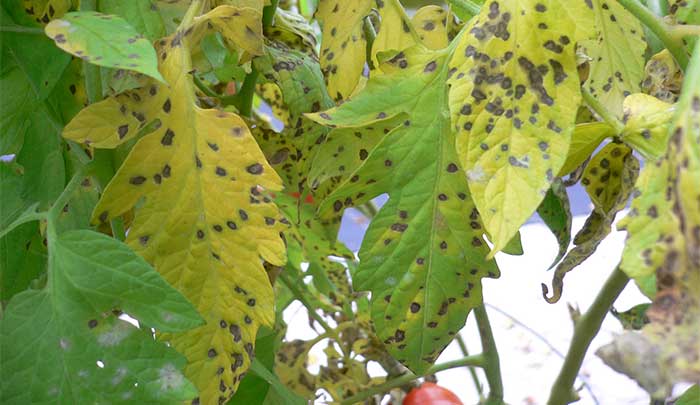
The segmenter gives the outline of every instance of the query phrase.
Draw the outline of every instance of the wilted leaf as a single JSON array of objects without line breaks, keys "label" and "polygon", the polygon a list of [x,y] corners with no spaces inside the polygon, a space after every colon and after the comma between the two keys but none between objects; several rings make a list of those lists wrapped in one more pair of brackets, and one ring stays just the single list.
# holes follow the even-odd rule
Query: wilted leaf
[{"label": "wilted leaf", "polygon": [[571,239],[572,214],[571,214],[568,196],[566,188],[560,178],[556,178],[544,199],[536,211],[557,239],[559,246],[559,251],[550,268],[557,264],[567,252]]},{"label": "wilted leaf", "polygon": [[639,172],[639,163],[628,146],[611,142],[598,152],[587,166],[584,172],[581,182],[584,186],[594,205],[593,211],[587,219],[583,227],[574,238],[574,248],[570,250],[556,268],[552,283],[553,291],[551,297],[547,297],[548,289],[546,285],[542,284],[543,295],[549,303],[555,303],[560,299],[563,288],[563,280],[566,274],[580,264],[594,253],[598,246],[609,233],[617,213],[624,208],[631,194]]}]

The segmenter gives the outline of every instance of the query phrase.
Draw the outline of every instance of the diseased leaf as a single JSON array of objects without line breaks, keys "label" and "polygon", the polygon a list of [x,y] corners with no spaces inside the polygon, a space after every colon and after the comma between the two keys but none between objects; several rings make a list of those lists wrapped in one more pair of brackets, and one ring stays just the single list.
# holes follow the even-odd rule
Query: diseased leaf
[{"label": "diseased leaf", "polygon": [[421,42],[427,47],[431,49],[441,49],[447,46],[450,39],[447,25],[453,23],[451,15],[441,7],[434,5],[429,5],[418,9],[411,20]]},{"label": "diseased leaf", "polygon": [[564,176],[570,173],[583,164],[606,138],[616,135],[615,131],[609,124],[602,122],[596,122],[592,123],[587,123],[576,125],[572,137],[571,142],[565,163],[559,171],[559,176]]},{"label": "diseased leaf", "polygon": [[[696,0],[669,0],[669,9],[670,13],[675,19],[678,24],[692,24],[696,25],[700,24],[700,1]],[[694,45],[697,40],[694,36],[687,36],[683,39],[687,44],[689,50],[692,50]]]},{"label": "diseased leaf", "polygon": [[610,311],[612,315],[619,320],[625,330],[640,330],[647,324],[650,322],[646,314],[647,311],[651,304],[646,303],[644,304],[639,304],[623,312],[619,312],[612,307]]},{"label": "diseased leaf", "polygon": [[569,200],[566,188],[560,178],[556,178],[553,182],[544,199],[536,211],[557,239],[559,246],[559,251],[550,268],[557,264],[564,256],[568,249],[571,239],[572,214],[570,210]]},{"label": "diseased leaf", "polygon": [[[342,291],[334,291],[336,287],[349,286],[343,265],[330,257],[354,259],[353,254],[336,240],[341,218],[340,212],[322,219],[315,216],[318,204],[307,183],[310,166],[319,151],[328,130],[302,116],[303,113],[329,108],[334,105],[324,88],[323,77],[317,60],[300,51],[289,49],[284,44],[272,42],[266,49],[266,55],[255,60],[255,66],[269,80],[279,87],[282,99],[277,107],[289,113],[289,124],[280,134],[259,124],[253,132],[271,164],[283,178],[286,194],[276,196],[275,201],[292,225],[285,233],[285,238],[289,244],[288,248],[300,250],[302,256],[290,260],[291,264],[300,270],[302,261],[309,264],[308,273],[314,276],[314,284],[321,292],[339,300],[348,298]],[[329,278],[335,276],[339,279],[344,278],[345,282],[334,286]],[[350,294],[349,287],[345,292]]]},{"label": "diseased leaf", "polygon": [[369,14],[372,4],[372,0],[358,0],[354,1],[338,0],[320,0],[316,13],[316,17],[322,26],[322,39],[320,57],[322,70],[328,86],[328,92],[335,101],[339,101],[348,97],[358,84],[365,63],[366,43],[363,28],[363,18]]},{"label": "diseased leaf", "polygon": [[230,397],[252,360],[256,333],[259,325],[273,325],[273,292],[261,260],[279,266],[285,263],[285,248],[279,232],[284,229],[277,209],[266,194],[281,187],[281,181],[266,161],[242,118],[231,113],[197,108],[194,86],[188,74],[191,68],[187,27],[183,28],[163,41],[159,53],[163,75],[171,86],[167,87],[154,82],[144,88],[102,101],[87,108],[75,119],[79,124],[85,115],[94,117],[91,123],[105,122],[99,127],[68,124],[66,133],[77,140],[96,139],[106,146],[117,144],[138,128],[132,118],[141,123],[159,120],[158,128],[138,141],[106,189],[93,215],[93,221],[105,222],[126,212],[136,205],[135,216],[127,237],[127,243],[155,267],[163,277],[194,303],[206,321],[206,325],[187,332],[161,336],[189,358],[185,373],[199,389],[201,404],[211,404]]},{"label": "diseased leaf", "polygon": [[560,299],[563,288],[563,280],[566,274],[593,254],[602,240],[611,232],[611,228],[617,213],[624,208],[632,192],[639,170],[639,163],[628,146],[611,142],[598,152],[591,160],[584,172],[581,182],[584,186],[594,205],[593,211],[587,219],[583,227],[574,238],[574,248],[570,250],[556,268],[552,283],[553,291],[551,297],[547,297],[548,289],[546,285],[542,284],[543,296],[550,303],[555,303]]},{"label": "diseased leaf", "polygon": [[151,43],[140,34],[121,17],[95,12],[73,12],[65,14],[61,19],[52,20],[45,28],[46,34],[55,41],[56,45],[65,51],[93,64],[106,67],[119,68],[140,72],[161,81],[164,79],[158,71],[156,55]]},{"label": "diseased leaf", "polygon": [[590,58],[590,73],[584,87],[610,111],[618,116],[622,116],[622,103],[625,97],[640,90],[639,85],[642,81],[645,61],[644,54],[647,46],[644,37],[644,31],[640,21],[616,1],[600,0],[592,0],[594,8],[596,37],[581,43],[585,54]]},{"label": "diseased leaf", "polygon": [[482,238],[483,231],[478,214],[470,199],[465,177],[457,159],[447,110],[447,60],[454,48],[441,51],[431,51],[419,45],[396,55],[380,67],[384,74],[374,76],[362,91],[339,107],[309,116],[318,122],[349,131],[331,133],[328,137],[343,136],[354,140],[351,129],[361,131],[382,126],[388,120],[398,121],[392,130],[380,138],[372,149],[360,153],[360,164],[345,168],[347,173],[332,193],[324,200],[320,210],[340,212],[346,206],[359,205],[382,193],[389,194],[389,200],[371,222],[359,253],[361,260],[352,280],[356,290],[372,290],[372,320],[378,335],[395,358],[417,372],[427,369],[464,323],[468,312],[481,302],[480,278],[498,276],[496,262],[484,260],[488,249]]},{"label": "diseased leaf", "polygon": [[584,1],[518,1],[486,1],[479,14],[469,23],[450,64],[450,108],[457,137],[457,150],[462,166],[466,169],[470,190],[494,245],[491,256],[501,250],[539,205],[554,178],[564,163],[574,125],[580,96],[575,50],[575,43],[581,34],[567,35],[575,21],[571,15],[585,16],[591,13]]},{"label": "diseased leaf", "polygon": [[118,15],[123,18],[138,32],[152,42],[166,35],[163,18],[158,11],[158,5],[156,0],[131,0],[126,2],[119,0],[100,0],[99,5],[99,11],[108,14]]},{"label": "diseased leaf", "polygon": [[377,67],[379,63],[377,57],[379,53],[384,53],[384,56],[390,56],[414,45],[419,42],[419,37],[410,20],[399,0],[375,0],[375,4],[380,16],[381,20],[377,35],[372,46],[372,61]]},{"label": "diseased leaf", "polygon": [[650,58],[645,67],[645,75],[641,85],[643,92],[668,103],[673,103],[677,101],[681,88],[684,74],[669,51],[665,49]]},{"label": "diseased leaf", "polygon": [[121,243],[107,236],[89,231],[71,231],[49,240],[50,259],[49,284],[46,289],[25,291],[12,298],[2,320],[2,403],[67,404],[86,402],[112,402],[116,400],[163,404],[190,399],[196,395],[195,387],[180,373],[185,360],[172,349],[154,340],[149,328],[139,329],[113,315],[112,310],[122,310],[151,327],[166,331],[180,331],[198,325],[201,321],[192,305],[170,286],[142,259]]},{"label": "diseased leaf", "polygon": [[676,114],[670,128],[670,138],[667,154],[655,163],[647,165],[638,185],[639,193],[632,205],[629,216],[620,224],[620,228],[628,230],[628,238],[622,260],[622,269],[639,283],[654,275],[656,280],[656,292],[652,306],[646,313],[652,322],[643,329],[643,333],[656,350],[656,360],[672,381],[681,379],[692,381],[700,379],[700,344],[699,305],[696,290],[700,282],[700,211],[698,207],[700,192],[697,186],[700,182],[700,43],[696,43],[694,55],[688,68]]},{"label": "diseased leaf", "polygon": [[72,3],[71,0],[23,0],[24,11],[38,23],[46,24],[51,20],[55,18],[59,18],[70,9]]},{"label": "diseased leaf", "polygon": [[641,93],[637,93],[626,97],[623,107],[625,126],[621,136],[622,140],[649,160],[656,160],[664,155],[668,142],[668,129],[675,112],[675,107],[654,97]]}]

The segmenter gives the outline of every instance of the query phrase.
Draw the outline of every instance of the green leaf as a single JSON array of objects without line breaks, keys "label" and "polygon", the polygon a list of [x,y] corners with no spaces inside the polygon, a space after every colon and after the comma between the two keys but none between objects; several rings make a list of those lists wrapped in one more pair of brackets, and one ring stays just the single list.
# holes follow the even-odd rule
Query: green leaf
[{"label": "green leaf", "polygon": [[546,285],[542,284],[544,298],[550,303],[555,303],[560,299],[563,288],[563,281],[566,274],[592,255],[605,237],[611,232],[611,228],[617,213],[624,208],[631,194],[639,172],[639,163],[628,146],[611,142],[598,152],[591,160],[584,172],[581,182],[584,186],[594,205],[593,211],[587,219],[583,227],[574,238],[574,248],[568,252],[564,258],[558,265],[552,280],[553,292],[552,297],[547,297],[548,289]]},{"label": "green leaf", "polygon": [[138,32],[126,21],[120,17],[96,12],[72,12],[65,14],[62,18],[51,21],[45,28],[46,34],[55,41],[56,45],[65,51],[93,64],[106,67],[132,70],[145,74],[163,82],[163,78],[159,72],[155,51],[151,43]]},{"label": "green leaf", "polygon": [[[381,65],[383,74],[373,76],[364,89],[339,107],[309,116],[316,121],[335,128],[369,131],[393,120],[397,125],[387,133],[372,134],[380,140],[373,147],[360,155],[360,165],[345,168],[346,175],[337,183],[337,187],[322,203],[321,212],[328,210],[339,212],[346,206],[361,204],[382,193],[389,194],[389,200],[372,220],[359,253],[361,260],[353,279],[355,290],[372,290],[372,319],[378,335],[395,358],[417,372],[427,369],[463,325],[470,310],[481,303],[480,278],[498,276],[496,262],[484,260],[488,249],[482,237],[483,231],[478,212],[471,201],[465,177],[457,157],[447,109],[447,60],[454,48],[434,52],[416,45]],[[356,138],[352,131],[334,132],[328,137],[341,136],[338,142],[350,145]]]},{"label": "green leaf", "polygon": [[37,102],[35,94],[32,89],[29,81],[19,67],[10,70],[3,75],[0,79],[0,95],[3,109],[0,118],[0,155],[15,154],[21,149],[27,129],[31,124],[31,116],[33,112],[37,107]]},{"label": "green leaf", "polygon": [[457,139],[457,151],[462,165],[467,172],[469,187],[494,246],[490,256],[502,249],[540,204],[556,175],[564,163],[569,146],[580,98],[579,80],[576,68],[575,43],[585,32],[572,32],[572,26],[582,31],[586,25],[578,25],[577,19],[592,15],[585,1],[510,1],[486,1],[480,12],[465,29],[450,64],[453,73],[448,82],[451,86],[449,103]]},{"label": "green leaf", "polygon": [[517,255],[515,256],[521,255],[524,253],[521,240],[521,235],[519,231],[508,243],[501,252],[511,255]]},{"label": "green leaf", "polygon": [[572,137],[571,143],[565,163],[559,171],[559,176],[563,176],[569,174],[586,161],[601,143],[604,139],[616,135],[615,131],[609,124],[601,122],[587,123],[576,125]]},{"label": "green leaf", "polygon": [[557,239],[559,246],[559,251],[550,268],[557,264],[567,252],[571,239],[572,215],[570,209],[569,200],[566,188],[560,178],[556,178],[547,194],[537,210],[537,212]]},{"label": "green leaf", "polygon": [[44,239],[40,232],[39,224],[35,222],[22,224],[0,239],[0,298],[3,306],[15,295],[25,290],[38,278],[45,273],[47,266],[47,251],[44,245]]},{"label": "green leaf", "polygon": [[655,97],[640,93],[629,95],[625,100],[623,106],[625,125],[621,136],[622,140],[641,154],[648,160],[657,160],[665,154],[669,137],[669,127],[672,119],[675,114],[675,106],[659,100]]},{"label": "green leaf", "polygon": [[271,387],[281,402],[265,402],[270,404],[281,403],[292,405],[303,405],[308,402],[291,391],[285,385],[281,383],[277,376],[274,374],[260,362],[256,358],[251,365],[251,371],[259,377],[265,380]]},{"label": "green leaf", "polygon": [[132,0],[128,1],[116,0],[100,0],[99,5],[99,11],[107,14],[111,14],[120,16],[138,32],[152,42],[166,35],[163,19],[158,10],[157,2],[153,0]]},{"label": "green leaf", "polygon": [[644,36],[644,31],[640,21],[616,1],[598,0],[591,0],[594,6],[596,37],[581,43],[584,52],[590,59],[590,73],[584,87],[610,111],[618,116],[622,116],[622,102],[628,94],[639,92],[643,76],[645,60],[644,55],[647,46]]},{"label": "green leaf", "polygon": [[[46,289],[25,291],[12,299],[2,321],[2,402],[27,403],[51,403],[112,402],[116,399],[152,403],[168,403],[190,399],[197,395],[194,387],[185,379],[180,370],[184,365],[184,359],[172,349],[155,341],[149,327],[165,331],[177,331],[190,328],[202,322],[193,306],[170,286],[142,259],[121,242],[91,231],[71,231],[49,240],[50,260],[49,283]],[[143,329],[136,328],[112,314],[112,310],[121,310],[149,326]]]},{"label": "green leaf", "polygon": [[674,405],[695,405],[700,402],[700,385],[694,384],[683,393],[674,403]]},{"label": "green leaf", "polygon": [[[40,101],[46,99],[70,62],[71,57],[55,47],[52,41],[44,36],[33,33],[10,32],[4,31],[0,35],[0,41],[3,47],[7,47],[9,53],[14,61],[28,78],[35,97]],[[5,13],[4,6],[1,9],[3,25],[14,24],[11,17]],[[3,94],[3,97],[12,96]],[[5,102],[2,107],[5,108]]]}]

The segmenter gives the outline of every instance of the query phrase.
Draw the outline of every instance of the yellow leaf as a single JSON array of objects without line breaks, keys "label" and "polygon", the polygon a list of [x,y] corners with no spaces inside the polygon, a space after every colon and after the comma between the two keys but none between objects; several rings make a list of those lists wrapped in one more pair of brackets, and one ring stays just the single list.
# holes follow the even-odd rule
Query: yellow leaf
[{"label": "yellow leaf", "polygon": [[398,0],[386,0],[377,2],[381,21],[378,32],[372,47],[372,60],[375,66],[379,66],[379,61],[376,56],[381,52],[385,52],[394,51],[395,53],[406,49],[419,42],[418,35],[415,31],[406,13],[401,4]]},{"label": "yellow leaf", "polygon": [[644,30],[638,19],[631,14],[621,5],[617,1],[593,0],[595,18],[596,38],[581,42],[582,48],[591,61],[590,75],[584,86],[595,97],[602,102],[604,106],[618,116],[622,116],[622,102],[626,96],[639,91],[639,85],[643,78],[644,62],[644,54],[647,45],[644,39]]},{"label": "yellow leaf", "polygon": [[448,34],[447,25],[450,18],[453,18],[442,8],[435,5],[429,5],[418,9],[412,19],[412,24],[424,45],[430,49],[442,49],[448,45]]},{"label": "yellow leaf", "polygon": [[604,139],[615,135],[615,130],[609,124],[602,122],[588,123],[580,124],[575,127],[566,161],[559,172],[559,176],[563,176],[569,174],[582,164],[591,155]]},{"label": "yellow leaf", "polygon": [[450,109],[457,134],[457,150],[468,177],[470,191],[494,244],[492,255],[504,248],[521,226],[536,210],[565,161],[581,96],[580,92],[575,51],[576,37],[566,35],[577,22],[570,14],[576,9],[585,17],[587,8],[584,1],[540,0],[514,1],[488,1],[466,28],[450,63],[451,73]]},{"label": "yellow leaf", "polygon": [[[207,323],[203,326],[187,332],[160,336],[188,358],[185,374],[200,390],[200,404],[217,404],[231,396],[251,362],[257,330],[260,325],[272,325],[274,320],[274,300],[272,288],[263,267],[263,260],[278,266],[284,264],[286,257],[278,209],[265,195],[267,191],[281,189],[281,181],[266,161],[244,121],[233,113],[197,108],[194,85],[191,80],[190,38],[182,27],[178,32],[159,43],[160,70],[170,86],[157,84],[92,105],[84,112],[111,124],[84,129],[82,134],[77,124],[69,125],[73,139],[90,139],[103,146],[112,146],[123,122],[135,125],[133,118],[136,106],[150,120],[160,120],[159,128],[138,141],[106,189],[93,214],[93,220],[108,221],[136,206],[135,219],[128,232],[127,243],[154,266],[164,277],[193,303]],[[134,94],[140,94],[140,100],[134,100]]]},{"label": "yellow leaf", "polygon": [[321,66],[328,85],[328,92],[336,102],[349,96],[358,83],[365,63],[366,42],[363,30],[363,18],[369,14],[372,4],[371,0],[320,0],[316,17],[322,25]]}]

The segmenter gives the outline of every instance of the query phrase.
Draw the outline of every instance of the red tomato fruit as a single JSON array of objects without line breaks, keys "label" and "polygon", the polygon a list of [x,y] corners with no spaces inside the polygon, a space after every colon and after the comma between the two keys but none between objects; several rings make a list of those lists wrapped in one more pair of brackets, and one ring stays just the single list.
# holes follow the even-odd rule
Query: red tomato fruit
[{"label": "red tomato fruit", "polygon": [[434,383],[426,382],[417,388],[413,388],[403,400],[403,405],[463,405],[459,398],[451,391]]}]

